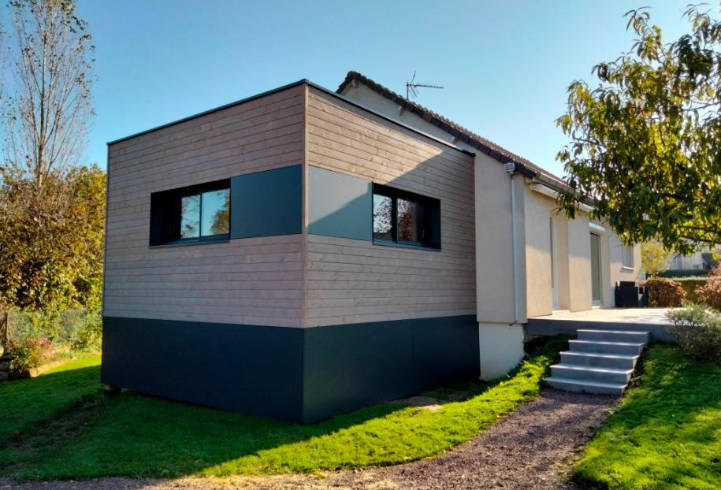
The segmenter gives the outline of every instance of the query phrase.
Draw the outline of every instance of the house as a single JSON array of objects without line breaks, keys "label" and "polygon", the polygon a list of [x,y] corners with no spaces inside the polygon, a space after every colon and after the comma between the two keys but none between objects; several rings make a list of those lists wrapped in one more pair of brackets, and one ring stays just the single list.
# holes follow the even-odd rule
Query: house
[{"label": "house", "polygon": [[305,80],[109,143],[105,271],[102,382],[163,397],[293,421],[311,422],[373,403],[400,397],[464,378],[493,378],[513,367],[523,356],[523,330],[526,319],[561,309],[578,310],[612,304],[613,283],[638,278],[640,260],[637,248],[624,247],[605,224],[592,222],[583,209],[573,222],[555,214],[554,198],[564,182],[540,168],[351,71],[337,93]]}]

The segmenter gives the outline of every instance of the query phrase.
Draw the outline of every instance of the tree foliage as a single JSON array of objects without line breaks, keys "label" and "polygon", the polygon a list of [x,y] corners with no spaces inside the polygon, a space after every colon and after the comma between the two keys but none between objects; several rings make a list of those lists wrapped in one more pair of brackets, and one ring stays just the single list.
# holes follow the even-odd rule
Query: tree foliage
[{"label": "tree foliage", "polygon": [[101,286],[105,195],[105,173],[97,167],[78,167],[86,143],[88,126],[92,118],[91,87],[93,78],[91,38],[84,21],[76,16],[74,0],[10,0],[7,5],[12,29],[8,31],[6,57],[7,69],[2,102],[5,135],[0,170],[0,301],[6,307],[21,309],[40,309],[52,307],[99,307]]},{"label": "tree foliage", "polygon": [[13,308],[35,310],[51,307],[63,308],[76,307],[98,308],[101,300],[105,203],[105,173],[96,166],[88,167],[74,167],[64,174],[52,173],[47,177],[41,199],[36,199],[33,179],[5,174],[0,191],[0,301]]},{"label": "tree foliage", "polygon": [[721,82],[721,23],[707,11],[692,6],[684,13],[690,24],[690,32],[669,43],[664,42],[661,29],[652,23],[648,10],[633,10],[627,13],[628,27],[637,37],[631,49],[613,61],[600,63],[592,69],[599,82],[595,89],[582,81],[574,81],[568,88],[568,111],[556,121],[571,141],[557,156],[564,165],[572,191],[561,197],[562,205],[570,217],[574,216],[578,200],[592,198],[595,202],[594,217],[605,219],[626,242],[660,241],[665,247],[681,253],[691,253],[697,243],[721,244]]},{"label": "tree foliage", "polygon": [[641,247],[642,263],[642,269],[648,276],[656,276],[664,271],[668,270],[668,263],[672,253],[661,244],[655,241],[643,243]]}]

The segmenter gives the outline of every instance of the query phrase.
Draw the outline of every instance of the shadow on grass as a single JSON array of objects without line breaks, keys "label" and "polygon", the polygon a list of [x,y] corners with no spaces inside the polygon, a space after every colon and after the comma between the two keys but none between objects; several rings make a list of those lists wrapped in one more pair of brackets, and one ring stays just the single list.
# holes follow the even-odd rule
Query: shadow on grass
[{"label": "shadow on grass", "polygon": [[694,361],[684,356],[674,346],[658,345],[651,348],[644,357],[639,375],[619,410],[607,420],[587,449],[574,474],[575,481],[587,486],[618,488],[656,487],[701,488],[718,488],[721,484],[721,366]]},{"label": "shadow on grass", "polygon": [[[0,474],[18,479],[84,479],[102,476],[173,477],[195,474],[218,475],[296,472],[399,463],[439,453],[471,437],[520,404],[539,395],[542,374],[565,345],[564,339],[550,341],[534,351],[533,356],[508,376],[491,383],[467,383],[423,393],[443,401],[443,410],[433,411],[397,403],[381,404],[311,425],[301,425],[178,403],[127,392],[114,399],[107,399],[97,394],[84,398],[82,404],[48,421],[26,430],[7,447],[0,450]],[[55,380],[55,386],[63,385],[61,372]]]},{"label": "shadow on grass", "polygon": [[24,431],[33,425],[43,420],[47,420],[74,407],[86,397],[100,392],[100,379],[99,356],[89,356],[68,363],[66,370],[45,374],[35,378],[19,379],[0,383],[0,446],[11,438]]}]

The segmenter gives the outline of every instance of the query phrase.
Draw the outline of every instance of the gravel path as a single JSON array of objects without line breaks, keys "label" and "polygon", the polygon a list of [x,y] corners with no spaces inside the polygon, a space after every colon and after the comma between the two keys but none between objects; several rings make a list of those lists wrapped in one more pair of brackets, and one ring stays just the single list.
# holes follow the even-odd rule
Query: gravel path
[{"label": "gravel path", "polygon": [[234,488],[291,489],[310,488],[389,489],[404,488],[427,489],[474,488],[521,488],[548,489],[567,488],[566,480],[571,463],[616,405],[617,398],[569,393],[547,389],[538,400],[525,404],[470,441],[436,458],[389,467],[350,471],[320,473],[312,475],[286,475],[259,477],[200,478],[185,478],[171,481],[110,478],[84,482],[39,482],[18,486],[9,481],[0,480],[0,488],[19,488],[23,490],[81,490],[96,488],[109,490],[124,489]]}]

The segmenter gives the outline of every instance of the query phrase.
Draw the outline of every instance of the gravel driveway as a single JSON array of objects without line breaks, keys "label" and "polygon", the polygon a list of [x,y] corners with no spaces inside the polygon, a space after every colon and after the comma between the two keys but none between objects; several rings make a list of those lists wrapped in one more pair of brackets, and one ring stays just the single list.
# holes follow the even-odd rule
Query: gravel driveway
[{"label": "gravel driveway", "polygon": [[540,398],[522,406],[470,441],[436,458],[383,468],[321,473],[312,475],[286,475],[261,477],[197,478],[186,478],[170,481],[111,478],[82,482],[42,482],[18,485],[6,480],[0,480],[0,488],[82,490],[90,488],[114,489],[243,488],[277,489],[282,488],[370,488],[374,489],[397,488],[432,489],[467,488],[529,488],[538,489],[567,488],[566,479],[572,462],[603,420],[610,414],[617,402],[618,398],[570,393],[547,389]]}]

